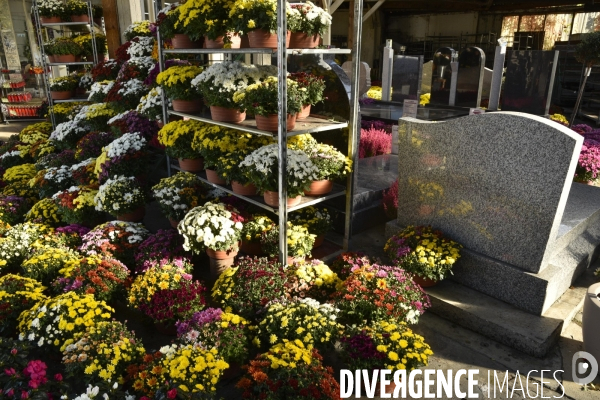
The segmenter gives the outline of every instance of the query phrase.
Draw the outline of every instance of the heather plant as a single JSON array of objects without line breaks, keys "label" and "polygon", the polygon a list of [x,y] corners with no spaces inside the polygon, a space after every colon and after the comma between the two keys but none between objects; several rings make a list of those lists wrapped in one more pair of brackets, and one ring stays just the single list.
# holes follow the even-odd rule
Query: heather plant
[{"label": "heather plant", "polygon": [[585,139],[582,147],[576,169],[574,181],[579,182],[584,182],[594,181],[598,178],[598,174],[600,171],[600,143],[593,140]]},{"label": "heather plant", "polygon": [[373,157],[378,155],[389,154],[391,153],[392,141],[392,136],[383,130],[372,128],[368,129],[361,129],[359,149],[359,158]]},{"label": "heather plant", "polygon": [[398,204],[398,195],[399,183],[397,178],[390,188],[383,190],[383,199],[382,203],[385,213],[388,218],[393,219],[397,218]]}]

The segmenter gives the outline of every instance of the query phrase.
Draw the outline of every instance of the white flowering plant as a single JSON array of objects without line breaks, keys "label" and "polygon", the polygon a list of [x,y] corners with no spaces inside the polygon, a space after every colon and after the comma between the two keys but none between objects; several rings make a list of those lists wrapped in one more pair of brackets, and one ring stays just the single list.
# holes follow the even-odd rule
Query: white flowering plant
[{"label": "white flowering plant", "polygon": [[178,225],[178,231],[184,238],[184,249],[188,251],[200,252],[207,248],[218,251],[224,251],[237,250],[243,226],[243,219],[235,207],[221,203],[207,203],[205,205],[193,208]]},{"label": "white flowering plant", "polygon": [[114,310],[103,301],[97,301],[93,295],[79,295],[72,291],[39,302],[31,309],[22,313],[19,318],[19,339],[37,343],[38,347],[51,346],[58,348],[62,351],[70,344],[74,342],[74,338],[77,333],[84,332],[89,328],[102,321],[109,320]]},{"label": "white flowering plant", "polygon": [[177,221],[181,220],[187,212],[205,202],[208,198],[208,188],[196,175],[188,172],[179,172],[171,177],[161,179],[159,183],[152,188],[154,197],[157,201],[163,214],[168,218]]},{"label": "white flowering plant", "polygon": [[129,48],[127,49],[127,53],[131,58],[151,56],[155,40],[153,37],[137,37],[132,39]]},{"label": "white flowering plant", "polygon": [[[260,148],[248,155],[239,165],[243,173],[251,182],[255,184],[260,191],[278,191],[278,144],[272,144]],[[297,150],[287,149],[287,171],[286,175],[288,190],[288,197],[295,197],[302,194],[318,176],[318,170],[304,152]]]},{"label": "white flowering plant", "polygon": [[112,215],[120,215],[132,212],[144,205],[147,201],[147,197],[141,186],[134,177],[119,176],[107,179],[105,183],[100,186],[98,192],[94,198],[94,202],[96,210],[101,211],[105,211]]},{"label": "white flowering plant", "polygon": [[305,152],[318,170],[318,180],[329,179],[339,179],[345,176],[352,171],[352,160],[345,156],[334,147],[326,144],[317,143],[317,144],[306,149]]},{"label": "white flowering plant", "polygon": [[149,88],[139,79],[131,79],[124,81],[117,81],[111,88],[107,94],[105,101],[113,103],[113,107],[117,110],[122,112],[133,109],[137,106],[141,97],[145,95],[149,92]]},{"label": "white flowering plant", "polygon": [[81,139],[89,131],[86,125],[79,124],[77,121],[71,120],[58,124],[50,136],[49,140],[53,142],[56,147],[60,149],[73,148],[79,139]]},{"label": "white flowering plant", "polygon": [[40,16],[45,17],[62,17],[65,13],[66,10],[65,3],[59,0],[38,0],[37,5]]},{"label": "white flowering plant", "polygon": [[49,244],[52,237],[53,230],[50,226],[34,223],[27,222],[15,225],[10,228],[0,240],[0,271],[4,272],[8,269],[20,266],[28,256],[32,250],[43,246]]},{"label": "white flowering plant", "polygon": [[238,61],[225,61],[220,63],[216,63],[208,67],[191,81],[191,85],[196,87],[203,96],[208,105],[230,108],[236,108],[237,104],[233,100],[233,96],[236,92],[244,89],[249,85],[258,82],[262,79],[266,78],[265,74],[266,70],[255,65],[251,65]]},{"label": "white flowering plant", "polygon": [[107,95],[114,85],[116,81],[109,80],[106,80],[93,83],[90,89],[90,94],[89,92],[88,100],[98,103],[104,102]]},{"label": "white flowering plant", "polygon": [[135,251],[146,238],[151,234],[142,223],[137,223],[121,221],[111,221],[97,226],[86,234],[82,236],[82,244],[79,249],[81,253],[88,255],[100,255],[109,256],[117,259],[132,269],[135,264]]},{"label": "white flowering plant", "polygon": [[305,3],[299,3],[291,5],[291,9],[288,13],[288,29],[293,33],[299,32],[306,33],[309,37],[317,34],[322,36],[331,24],[332,22],[332,16],[323,9],[317,6],[310,1],[306,1]]},{"label": "white flowering plant", "polygon": [[74,183],[69,165],[64,165],[60,167],[52,167],[39,171],[34,178],[31,179],[29,184],[38,190],[40,198],[46,198],[51,196],[58,192],[70,188]]},{"label": "white flowering plant", "polygon": [[98,178],[100,183],[106,182],[107,179],[125,175],[132,176],[142,175],[146,171],[148,155],[147,148],[147,141],[139,132],[129,132],[118,138],[103,148],[101,155],[96,160],[95,172],[98,174]]},{"label": "white flowering plant", "polygon": [[[162,121],[163,116],[162,113],[162,89],[160,86],[155,88],[151,89],[149,93],[141,98],[140,102],[136,108],[136,111],[140,114],[152,120]],[[168,108],[172,108],[172,101],[165,97],[167,101]]]},{"label": "white flowering plant", "polygon": [[94,79],[90,73],[83,73],[79,78],[79,87],[84,89],[86,90],[90,90],[90,89],[94,83]]}]

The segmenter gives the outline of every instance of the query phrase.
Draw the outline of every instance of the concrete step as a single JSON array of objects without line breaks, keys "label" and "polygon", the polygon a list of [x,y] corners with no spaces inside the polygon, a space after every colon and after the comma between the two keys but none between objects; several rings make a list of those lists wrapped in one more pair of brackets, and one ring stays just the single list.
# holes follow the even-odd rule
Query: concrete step
[{"label": "concrete step", "polygon": [[582,308],[586,290],[595,280],[593,274],[593,268],[589,268],[576,282],[573,286],[569,289],[541,316],[533,315],[504,302],[450,280],[445,280],[426,290],[432,302],[432,307],[430,311],[457,324],[530,355],[542,358],[557,341],[562,331]]}]

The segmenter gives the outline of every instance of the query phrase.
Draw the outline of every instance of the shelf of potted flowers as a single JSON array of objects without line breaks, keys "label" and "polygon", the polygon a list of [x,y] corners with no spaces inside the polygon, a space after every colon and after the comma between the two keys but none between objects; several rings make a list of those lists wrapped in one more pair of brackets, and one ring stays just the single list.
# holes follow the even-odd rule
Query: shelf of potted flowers
[{"label": "shelf of potted flowers", "polygon": [[68,0],[65,6],[65,14],[67,17],[66,19],[70,20],[71,22],[90,23],[88,12],[88,3],[80,0]]},{"label": "shelf of potted flowers", "polygon": [[208,192],[207,188],[197,176],[188,172],[180,172],[170,177],[161,179],[159,183],[152,187],[153,196],[157,201],[162,213],[169,219],[172,227],[176,228],[178,224],[184,217],[188,211],[202,204],[208,200]]},{"label": "shelf of potted flowers", "polygon": [[44,51],[51,59],[50,65],[57,64],[74,63],[79,61],[78,57],[82,55],[83,51],[82,46],[69,37],[61,37],[44,44]]},{"label": "shelf of potted flowers", "polygon": [[288,28],[291,33],[289,48],[300,49],[307,48],[312,49],[319,45],[321,36],[327,31],[332,22],[332,16],[324,10],[311,2],[292,4],[289,11],[288,22]]},{"label": "shelf of potted flowers", "polygon": [[455,263],[460,257],[461,245],[443,236],[442,232],[433,230],[431,226],[409,226],[392,236],[385,245],[384,250],[390,258],[397,266],[414,275],[413,280],[423,287],[429,287],[434,285],[440,280],[444,279],[451,271]]},{"label": "shelf of potted flowers", "polygon": [[[248,34],[249,46],[252,48],[266,48],[277,49],[277,0],[263,0],[259,1],[245,0],[238,0],[234,2],[229,13],[229,17],[233,24],[233,31]],[[288,29],[286,40],[286,46],[289,47],[290,33]],[[285,6],[289,8],[287,1]]]},{"label": "shelf of potted flowers", "polygon": [[323,243],[325,238],[325,234],[332,228],[332,219],[327,209],[322,207],[318,208],[313,206],[308,206],[293,212],[288,215],[288,219],[295,225],[304,226],[309,232],[315,236],[314,248],[320,247]]},{"label": "shelf of potted flowers", "polygon": [[145,215],[145,206],[147,199],[144,190],[134,177],[120,176],[108,179],[100,187],[94,199],[96,210],[100,211],[104,211],[116,217],[118,221],[135,222],[142,221]]},{"label": "shelf of potted flowers", "polygon": [[174,28],[182,33],[187,35],[193,41],[198,41],[204,36],[204,47],[210,49],[217,49],[222,48],[226,45],[231,48],[239,48],[241,43],[239,35],[234,31],[232,21],[229,17],[232,2],[225,0],[189,0],[179,6],[178,11],[178,20],[174,23]]},{"label": "shelf of potted flowers", "polygon": [[191,81],[203,71],[203,67],[191,66],[181,66],[175,65],[158,74],[156,82],[162,87],[166,95],[172,102],[174,111],[193,113],[201,112],[203,104],[201,100],[201,96],[196,87],[191,85]]},{"label": "shelf of potted flowers", "polygon": [[192,143],[198,130],[204,127],[203,123],[192,120],[187,121],[174,121],[168,123],[161,128],[158,134],[159,143],[164,146],[166,152],[170,157],[178,159],[181,170],[189,172],[198,172],[204,169],[204,163],[200,152],[192,148]]},{"label": "shelf of potted flowers", "polygon": [[221,203],[208,203],[202,206],[196,207],[188,212],[178,226],[179,233],[185,238],[184,249],[199,253],[205,250],[211,260],[211,275],[214,280],[225,270],[233,265],[233,260],[239,250],[239,243],[241,239],[241,232],[243,219],[234,207]]},{"label": "shelf of potted flowers", "polygon": [[74,78],[70,76],[60,77],[51,79],[50,83],[50,87],[51,95],[53,100],[64,100],[72,98],[75,90],[78,85],[78,81]]}]

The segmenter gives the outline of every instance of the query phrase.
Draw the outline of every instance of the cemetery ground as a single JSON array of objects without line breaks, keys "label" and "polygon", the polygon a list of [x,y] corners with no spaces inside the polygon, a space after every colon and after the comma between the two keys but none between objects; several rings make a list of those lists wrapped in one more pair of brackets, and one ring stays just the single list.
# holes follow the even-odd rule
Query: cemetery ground
[{"label": "cemetery ground", "polygon": [[[474,391],[482,399],[508,399],[553,398],[591,400],[600,399],[600,374],[594,382],[595,387],[589,386],[584,388],[573,381],[572,358],[576,352],[583,350],[581,322],[581,309],[570,324],[564,327],[557,344],[553,346],[543,358],[533,357],[464,328],[429,311],[422,316],[417,325],[411,327],[415,332],[423,336],[434,352],[427,367],[421,368],[445,371],[470,370],[479,370],[477,376],[478,384]],[[350,242],[350,251],[361,251],[386,262],[383,249],[386,239],[384,225],[380,225],[355,235]],[[130,319],[129,323],[135,331],[141,334],[148,345],[161,346],[169,342],[170,338],[159,334]],[[144,223],[153,231],[169,227],[169,222],[161,215],[156,203],[150,203]],[[218,392],[222,399],[239,399],[241,394],[235,387],[238,377],[221,383]],[[0,141],[17,132],[30,123],[12,122],[8,125],[0,125]],[[496,385],[496,394],[488,382],[488,374],[493,385],[495,375],[501,383],[508,376],[503,391]],[[597,260],[582,279],[589,279],[593,270],[600,267],[600,260]],[[461,384],[461,391],[467,391],[467,379],[464,375]],[[339,379],[339,367],[334,375]],[[544,369],[543,384],[541,374]],[[367,398],[363,392],[362,400]],[[553,377],[557,377],[560,385]],[[432,392],[437,389],[433,385]],[[489,310],[490,315],[495,310]]]}]

